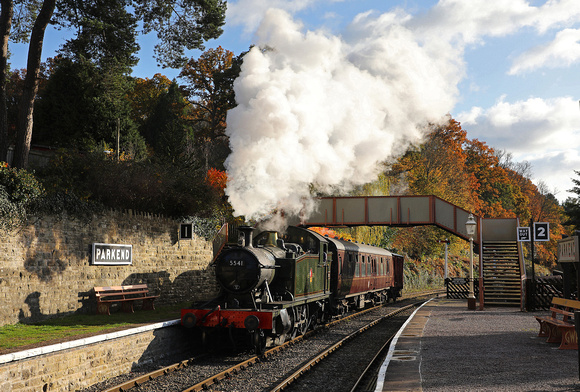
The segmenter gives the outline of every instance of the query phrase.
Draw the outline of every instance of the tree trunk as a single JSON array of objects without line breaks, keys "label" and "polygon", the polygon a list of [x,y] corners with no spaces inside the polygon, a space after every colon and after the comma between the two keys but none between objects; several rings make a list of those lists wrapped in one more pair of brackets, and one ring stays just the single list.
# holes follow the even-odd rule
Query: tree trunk
[{"label": "tree trunk", "polygon": [[1,48],[0,53],[0,161],[7,162],[7,157],[9,145],[8,134],[7,112],[6,99],[6,84],[7,68],[8,44],[12,21],[13,13],[13,0],[1,0],[0,29]]},{"label": "tree trunk", "polygon": [[20,168],[27,168],[32,136],[34,102],[38,91],[41,56],[45,30],[54,12],[56,0],[45,0],[34,24],[31,35],[28,54],[27,65],[27,70],[18,117],[17,140],[14,153],[13,166]]}]

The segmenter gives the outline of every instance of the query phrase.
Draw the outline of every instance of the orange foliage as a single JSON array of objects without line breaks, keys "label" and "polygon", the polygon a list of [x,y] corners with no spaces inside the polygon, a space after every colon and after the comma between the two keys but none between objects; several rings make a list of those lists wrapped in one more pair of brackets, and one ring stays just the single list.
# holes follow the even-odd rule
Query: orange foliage
[{"label": "orange foliage", "polygon": [[213,188],[218,191],[222,193],[224,192],[227,182],[227,173],[214,168],[210,168],[207,173],[206,178],[207,183]]},{"label": "orange foliage", "polygon": [[476,178],[467,169],[467,156],[463,148],[467,141],[465,132],[457,121],[452,119],[444,126],[436,128],[428,135],[425,143],[418,148],[407,152],[392,168],[393,174],[402,175],[408,186],[410,195],[434,195],[468,210],[478,212],[479,208],[477,193],[479,185]]},{"label": "orange foliage", "polygon": [[309,229],[323,236],[329,235],[327,236],[333,238],[337,237],[348,241],[354,241],[353,237],[351,235],[347,234],[338,233],[335,231],[329,228],[325,227],[311,227]]},{"label": "orange foliage", "polygon": [[151,78],[136,78],[134,87],[127,97],[131,105],[134,117],[143,122],[152,112],[159,99],[162,94],[167,92],[171,84],[171,80],[165,76],[158,73]]},{"label": "orange foliage", "polygon": [[[511,157],[502,152],[498,152],[477,139],[469,140],[460,123],[450,118],[448,124],[433,129],[423,144],[410,150],[393,165],[391,174],[406,186],[409,194],[422,195],[434,195],[486,218],[502,218],[519,217],[521,226],[527,226],[531,219],[550,223],[551,241],[536,246],[536,254],[544,265],[551,267],[555,265],[556,242],[564,232],[562,224],[562,208],[542,184],[535,186],[529,178],[529,167],[525,162],[517,164],[510,162]],[[399,231],[392,241],[393,246],[407,252],[413,257],[419,258],[432,253],[439,236],[430,228],[413,228]]]},{"label": "orange foliage", "polygon": [[179,76],[188,82],[185,91],[195,108],[197,120],[207,123],[203,132],[209,134],[201,136],[212,138],[223,133],[226,126],[226,114],[228,109],[234,105],[233,91],[228,90],[228,84],[224,82],[228,70],[233,66],[233,52],[226,50],[220,46],[215,49],[209,49],[200,55],[198,59],[190,59],[183,68]]}]

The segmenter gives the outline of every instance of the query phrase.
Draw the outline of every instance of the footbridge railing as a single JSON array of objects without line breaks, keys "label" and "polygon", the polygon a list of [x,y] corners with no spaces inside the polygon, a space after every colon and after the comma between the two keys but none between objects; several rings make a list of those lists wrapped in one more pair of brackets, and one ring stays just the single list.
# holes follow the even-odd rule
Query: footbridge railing
[{"label": "footbridge railing", "polygon": [[[388,226],[406,227],[422,225],[434,225],[469,241],[465,226],[470,212],[437,197],[431,196],[365,196],[343,197],[330,197],[320,198],[317,211],[307,219],[303,221],[301,225],[310,227],[314,226],[337,227],[389,225]],[[476,215],[477,229],[474,244],[480,244],[480,220]]]}]

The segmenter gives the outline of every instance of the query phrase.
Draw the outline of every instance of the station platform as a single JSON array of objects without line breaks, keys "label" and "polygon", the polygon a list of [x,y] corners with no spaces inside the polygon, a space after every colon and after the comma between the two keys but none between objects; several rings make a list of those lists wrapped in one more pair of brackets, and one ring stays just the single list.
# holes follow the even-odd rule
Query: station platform
[{"label": "station platform", "polygon": [[546,343],[546,338],[537,337],[540,326],[533,315],[546,315],[548,311],[522,312],[519,308],[505,307],[486,307],[482,310],[467,310],[467,300],[451,300],[440,298],[429,302],[419,309],[401,330],[395,339],[379,374],[376,392],[385,391],[420,391],[433,392],[468,391],[580,391],[578,350],[559,350],[557,344]]}]

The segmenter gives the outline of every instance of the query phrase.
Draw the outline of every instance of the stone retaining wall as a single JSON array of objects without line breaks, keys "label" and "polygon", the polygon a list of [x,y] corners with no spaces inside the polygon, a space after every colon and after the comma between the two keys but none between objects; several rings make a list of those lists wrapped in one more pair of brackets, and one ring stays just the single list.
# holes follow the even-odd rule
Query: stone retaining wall
[{"label": "stone retaining wall", "polygon": [[[160,217],[111,211],[101,216],[95,216],[89,223],[63,217],[49,217],[12,232],[0,232],[0,325],[37,321],[47,318],[78,312],[95,312],[95,301],[91,291],[94,286],[146,283],[153,294],[161,294],[155,304],[174,303],[211,298],[218,293],[212,268],[208,268],[212,257],[212,244],[196,236],[191,240],[178,240],[179,221]],[[91,265],[92,243],[129,244],[133,247],[133,265]]]},{"label": "stone retaining wall", "polygon": [[142,332],[124,331],[116,334],[131,332],[127,336],[115,337],[109,340],[22,359],[0,364],[0,390],[5,392],[74,391],[82,389],[120,374],[124,374],[137,369],[144,364],[162,358],[168,353],[175,354],[185,352],[191,348],[191,340],[185,329],[178,325],[161,328],[155,328]]}]

